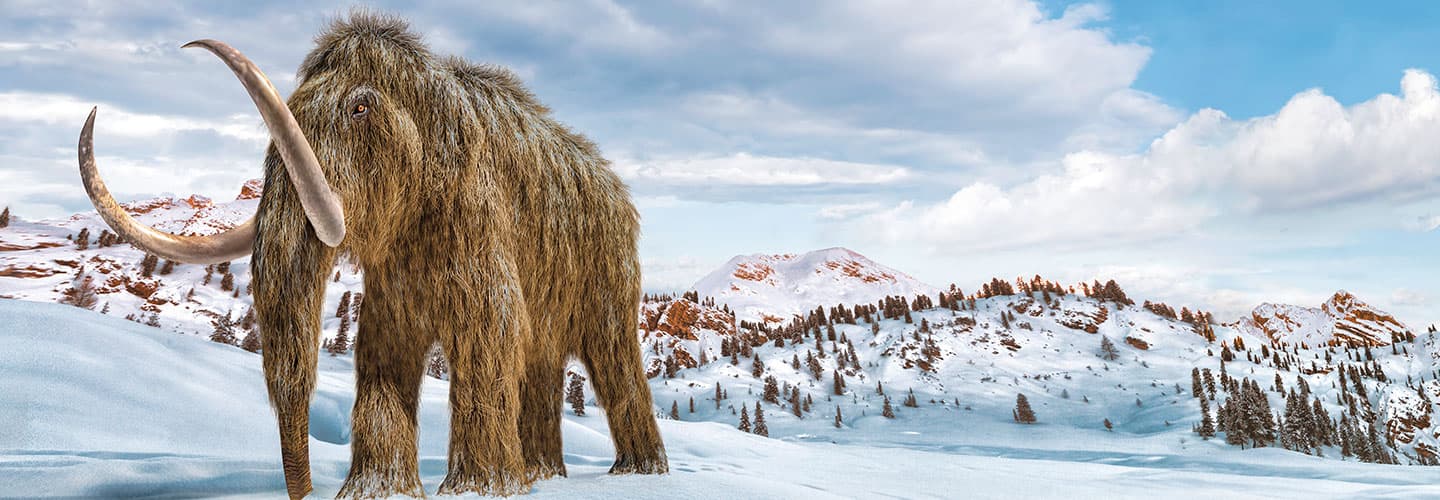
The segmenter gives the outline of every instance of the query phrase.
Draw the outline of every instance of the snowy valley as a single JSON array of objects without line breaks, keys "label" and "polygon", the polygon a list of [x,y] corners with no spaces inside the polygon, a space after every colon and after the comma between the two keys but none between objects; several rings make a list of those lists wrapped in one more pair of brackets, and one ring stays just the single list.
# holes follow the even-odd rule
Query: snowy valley
[{"label": "snowy valley", "polygon": [[[639,314],[641,342],[674,473],[664,478],[604,476],[610,458],[604,423],[576,363],[564,427],[570,477],[540,482],[538,496],[664,498],[689,494],[763,497],[1133,497],[1219,495],[1227,497],[1435,497],[1440,424],[1434,416],[1440,346],[1434,328],[1414,328],[1343,290],[1318,307],[1262,303],[1247,317],[1230,319],[1126,296],[1121,283],[1060,284],[1039,276],[936,287],[844,248],[800,254],[737,256],[681,294],[646,296]],[[110,236],[94,212],[54,221],[11,220],[0,232],[0,483],[12,485],[0,495],[275,495],[283,490],[273,424],[251,339],[248,261],[210,267],[161,262]],[[360,270],[342,262],[328,291],[320,388],[312,405],[311,443],[318,495],[333,495],[346,471],[353,379],[347,348],[363,299]],[[167,197],[127,206],[143,221],[169,231],[202,234],[236,224],[254,210],[259,184],[249,183],[233,201]],[[422,476],[432,492],[443,474],[447,417],[443,359],[436,359],[425,385],[421,436]]]}]

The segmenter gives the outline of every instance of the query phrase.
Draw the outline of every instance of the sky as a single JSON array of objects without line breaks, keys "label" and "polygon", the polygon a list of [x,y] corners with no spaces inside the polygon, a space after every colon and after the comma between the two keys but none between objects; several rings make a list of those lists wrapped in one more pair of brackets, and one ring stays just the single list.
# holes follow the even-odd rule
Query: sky
[{"label": "sky", "polygon": [[120,200],[171,194],[232,198],[244,180],[259,177],[266,134],[243,89],[213,55],[179,46],[199,37],[224,40],[248,54],[284,94],[293,89],[295,69],[326,22],[357,5],[403,15],[434,51],[507,66],[518,74],[559,119],[596,141],[630,187],[643,218],[642,252],[647,290],[682,290],[736,254],[799,252],[842,245],[933,284],[973,288],[990,277],[1042,276],[1067,283],[1115,278],[1132,296],[1214,311],[1219,320],[1233,320],[1263,301],[1316,306],[1342,288],[1420,328],[1440,321],[1436,229],[1440,224],[1440,52],[1440,4],[1398,1],[1382,9],[1356,2],[941,1],[687,2],[597,0],[508,2],[268,2],[0,2],[0,201],[21,218],[57,217],[89,208],[75,168],[75,141],[86,112],[98,104],[96,150],[105,179]]}]

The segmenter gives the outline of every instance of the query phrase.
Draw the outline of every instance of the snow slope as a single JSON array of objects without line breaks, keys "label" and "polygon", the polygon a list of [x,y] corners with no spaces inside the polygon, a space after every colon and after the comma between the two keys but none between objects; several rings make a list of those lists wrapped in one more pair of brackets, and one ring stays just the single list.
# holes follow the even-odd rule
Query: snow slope
[{"label": "snow slope", "polygon": [[886,296],[912,297],[917,294],[933,295],[939,290],[902,272],[874,262],[862,255],[844,248],[829,248],[801,254],[760,254],[737,256],[698,281],[692,288],[704,297],[710,297],[736,311],[739,319],[754,321],[770,317],[787,322],[793,314],[801,314],[822,305],[872,303]]},{"label": "snow slope", "polygon": [[[1175,439],[1175,435],[1078,430],[1062,424],[1045,424],[1047,410],[1041,408],[1042,424],[1035,426],[1003,425],[939,409],[925,417],[885,421],[877,417],[857,419],[844,429],[810,434],[777,418],[769,440],[714,423],[661,421],[673,472],[663,477],[605,475],[611,455],[603,418],[566,416],[563,427],[569,476],[537,483],[531,492],[535,498],[673,498],[680,497],[821,498],[888,497],[923,498],[1135,498],[1216,496],[1228,498],[1432,498],[1440,494],[1431,468],[1372,465],[1321,459],[1270,449],[1240,451],[1217,443]],[[276,438],[261,382],[259,357],[241,350],[64,306],[0,299],[0,497],[214,496],[272,498],[284,495]],[[312,459],[317,498],[336,493],[347,468],[348,416],[353,380],[348,358],[321,358],[319,389],[312,407]],[[444,474],[446,383],[427,378],[421,399],[421,478],[432,494]],[[656,383],[657,394],[677,380]]]}]

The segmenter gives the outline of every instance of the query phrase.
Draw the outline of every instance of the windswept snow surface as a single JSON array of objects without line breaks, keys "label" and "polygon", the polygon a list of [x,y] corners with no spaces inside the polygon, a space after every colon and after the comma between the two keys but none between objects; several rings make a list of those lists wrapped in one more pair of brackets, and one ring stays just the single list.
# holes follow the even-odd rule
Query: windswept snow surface
[{"label": "windswept snow surface", "polygon": [[[612,454],[601,409],[590,407],[585,418],[566,413],[563,428],[569,477],[538,482],[531,491],[534,498],[848,498],[859,497],[954,498],[1190,498],[1440,498],[1440,468],[1375,465],[1309,457],[1276,449],[1244,450],[1195,439],[1184,429],[1129,423],[1113,432],[1045,422],[1057,416],[1051,406],[1037,405],[1042,424],[1021,427],[980,408],[972,412],[922,403],[919,409],[904,408],[900,419],[847,416],[845,429],[818,426],[769,410],[771,439],[742,433],[725,423],[661,420],[673,472],[666,476],[606,476]],[[283,497],[277,435],[262,383],[260,356],[227,346],[61,305],[0,300],[0,497]],[[319,386],[312,406],[311,447],[316,497],[335,495],[348,468],[349,414],[354,395],[350,358],[321,356]],[[422,395],[420,445],[422,479],[432,495],[444,476],[447,383],[427,377]],[[659,403],[685,379],[660,379],[653,382]],[[713,412],[713,402],[697,400],[697,406]],[[699,416],[682,409],[682,419]]]}]

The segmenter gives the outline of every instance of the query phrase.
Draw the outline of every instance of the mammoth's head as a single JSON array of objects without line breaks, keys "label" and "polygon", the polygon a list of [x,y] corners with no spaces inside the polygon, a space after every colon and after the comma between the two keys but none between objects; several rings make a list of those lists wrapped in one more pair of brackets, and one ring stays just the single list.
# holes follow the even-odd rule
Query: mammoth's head
[{"label": "mammoth's head", "polygon": [[[433,60],[423,45],[398,19],[360,14],[334,24],[317,39],[317,47],[306,57],[297,75],[298,84],[287,104],[259,68],[237,50],[217,40],[200,40],[184,45],[207,49],[225,62],[243,84],[264,120],[272,140],[271,156],[283,163],[283,169],[320,241],[334,248],[346,238],[346,213],[365,210],[367,196],[398,196],[397,190],[383,188],[406,176],[403,171],[420,164],[419,126],[410,111],[445,90],[432,83]],[[256,233],[254,218],[227,231],[208,236],[184,236],[160,232],[135,220],[111,197],[96,169],[91,138],[96,112],[93,108],[80,136],[79,161],[83,182],[94,206],[115,232],[146,251],[174,261],[193,263],[225,262],[250,254]]]}]

